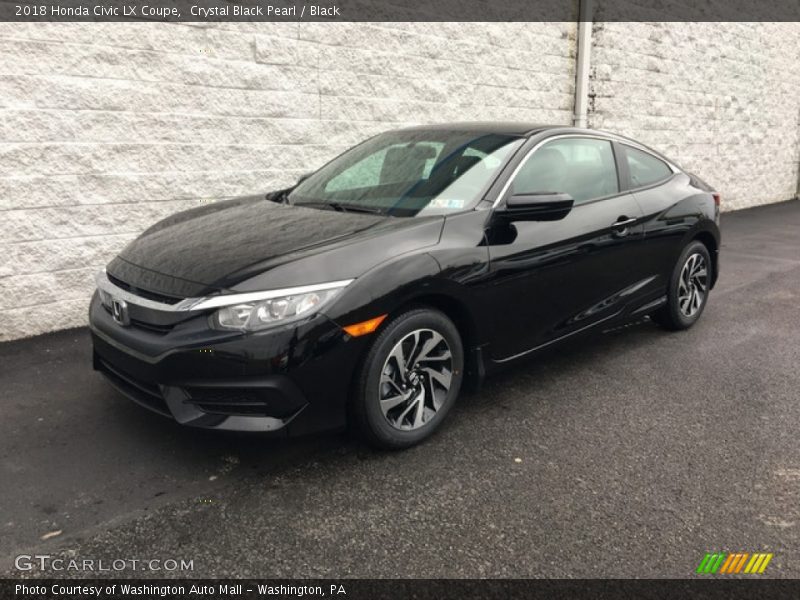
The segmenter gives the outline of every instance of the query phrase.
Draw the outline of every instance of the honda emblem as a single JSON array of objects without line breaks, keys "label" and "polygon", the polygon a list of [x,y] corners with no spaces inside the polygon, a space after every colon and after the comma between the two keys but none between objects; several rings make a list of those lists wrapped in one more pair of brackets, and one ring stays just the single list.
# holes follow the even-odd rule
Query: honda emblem
[{"label": "honda emblem", "polygon": [[130,318],[128,312],[128,305],[124,300],[113,298],[111,302],[111,309],[112,317],[119,325],[124,326],[130,325]]}]

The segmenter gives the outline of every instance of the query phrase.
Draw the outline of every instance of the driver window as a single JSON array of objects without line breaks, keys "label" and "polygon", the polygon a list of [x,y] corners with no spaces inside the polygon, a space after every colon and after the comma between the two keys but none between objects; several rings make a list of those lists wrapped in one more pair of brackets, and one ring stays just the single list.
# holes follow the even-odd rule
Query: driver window
[{"label": "driver window", "polygon": [[574,199],[576,204],[598,198],[611,195],[619,192],[616,166],[610,141],[585,138],[566,138],[548,142],[533,153],[518,173],[513,182],[511,194],[521,194],[546,192],[557,193],[567,193]]},{"label": "driver window", "polygon": [[360,189],[382,185],[405,183],[411,185],[420,180],[427,179],[444,145],[443,143],[423,142],[415,144],[413,154],[407,151],[408,144],[398,144],[381,150],[368,156],[331,179],[325,186],[325,192],[335,192]]}]

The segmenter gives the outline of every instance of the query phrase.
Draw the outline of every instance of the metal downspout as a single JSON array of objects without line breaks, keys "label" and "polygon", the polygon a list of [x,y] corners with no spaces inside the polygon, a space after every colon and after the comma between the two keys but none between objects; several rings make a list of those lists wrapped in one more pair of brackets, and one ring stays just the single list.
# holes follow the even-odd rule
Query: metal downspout
[{"label": "metal downspout", "polygon": [[577,53],[576,76],[573,122],[573,126],[584,128],[588,127],[588,104],[589,80],[592,28],[593,0],[579,0],[579,15],[577,41]]}]

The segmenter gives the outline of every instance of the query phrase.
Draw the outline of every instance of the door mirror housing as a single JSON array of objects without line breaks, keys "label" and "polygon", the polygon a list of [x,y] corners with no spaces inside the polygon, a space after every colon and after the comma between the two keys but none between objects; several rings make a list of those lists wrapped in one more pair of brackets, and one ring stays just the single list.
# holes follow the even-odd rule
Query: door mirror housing
[{"label": "door mirror housing", "polygon": [[288,194],[296,187],[315,172],[311,171],[303,174],[299,177],[294,185],[280,190],[268,192],[265,196],[267,200],[277,203],[285,203],[287,200]]},{"label": "door mirror housing", "polygon": [[574,204],[574,200],[569,194],[560,192],[536,192],[534,193],[516,194],[508,198],[503,209],[498,210],[499,215],[509,220],[548,221],[553,221],[562,219],[568,215]]}]

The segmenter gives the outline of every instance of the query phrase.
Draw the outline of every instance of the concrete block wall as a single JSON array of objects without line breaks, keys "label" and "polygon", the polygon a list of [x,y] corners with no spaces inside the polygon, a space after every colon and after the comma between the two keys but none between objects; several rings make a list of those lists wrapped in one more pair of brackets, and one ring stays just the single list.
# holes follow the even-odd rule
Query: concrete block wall
[{"label": "concrete block wall", "polygon": [[724,211],[791,199],[797,194],[800,146],[800,23],[707,23],[649,22],[645,23],[595,23],[593,33],[589,126],[624,134],[656,148],[721,191]]},{"label": "concrete block wall", "polygon": [[[150,24],[0,23],[0,341],[85,324],[93,274],[129,241],[155,220],[200,203],[284,186],[368,135],[402,125],[450,120],[522,120],[570,125],[573,109],[576,25],[572,23]],[[798,188],[799,24],[658,24],[619,23],[594,25],[590,126],[614,130],[651,144],[723,190],[726,209],[789,199]]]},{"label": "concrete block wall", "polygon": [[571,115],[574,83],[575,23],[553,23],[215,24],[1,23],[0,34],[0,341],[84,324],[94,274],[132,238],[160,218],[202,202],[282,187],[369,135],[406,124],[452,120],[515,119],[569,124]]}]

